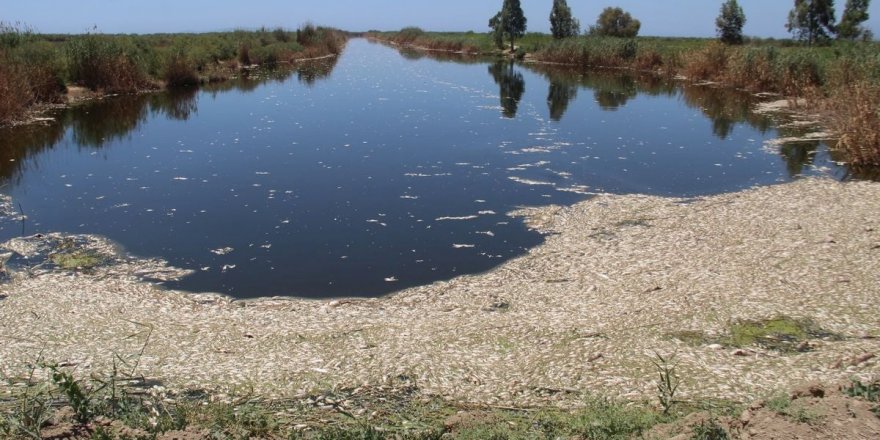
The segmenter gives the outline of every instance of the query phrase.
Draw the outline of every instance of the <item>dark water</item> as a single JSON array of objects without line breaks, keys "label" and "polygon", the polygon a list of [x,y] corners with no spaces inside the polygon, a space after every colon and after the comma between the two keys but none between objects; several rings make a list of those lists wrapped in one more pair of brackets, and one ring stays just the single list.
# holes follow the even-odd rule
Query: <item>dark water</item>
[{"label": "dark water", "polygon": [[[787,181],[802,175],[826,174],[845,179],[848,175],[820,143],[796,143],[768,152],[762,144],[780,134],[771,120],[750,113],[751,99],[739,93],[703,87],[680,87],[654,79],[607,73],[585,75],[539,67],[472,60],[437,60],[354,39],[338,62],[191,91],[109,99],[60,113],[56,125],[0,131],[0,173],[3,189],[28,216],[24,234],[53,231],[96,234],[111,237],[135,255],[163,258],[197,273],[172,286],[195,291],[218,291],[242,298],[272,295],[312,297],[373,296],[462,274],[487,270],[539,243],[541,238],[504,213],[520,205],[569,204],[583,199],[588,192],[643,193],[682,196],[704,195]],[[4,222],[0,240],[23,234],[21,223]]]}]

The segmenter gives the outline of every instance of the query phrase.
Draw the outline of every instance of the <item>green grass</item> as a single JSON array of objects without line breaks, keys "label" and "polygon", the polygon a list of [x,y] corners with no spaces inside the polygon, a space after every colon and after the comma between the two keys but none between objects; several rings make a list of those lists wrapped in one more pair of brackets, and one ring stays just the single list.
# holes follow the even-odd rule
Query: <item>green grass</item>
[{"label": "green grass", "polygon": [[822,417],[822,415],[807,407],[804,402],[797,400],[792,400],[788,395],[780,394],[775,396],[767,401],[767,408],[798,423],[811,424],[817,423]]},{"label": "green grass", "polygon": [[[682,415],[664,416],[645,403],[616,401],[586,397],[577,409],[567,410],[549,407],[542,409],[505,409],[458,406],[446,401],[425,396],[412,386],[402,386],[381,390],[376,388],[358,393],[343,390],[313,395],[310,400],[268,401],[249,395],[233,395],[224,399],[217,399],[204,392],[172,394],[161,388],[145,388],[118,372],[78,379],[65,370],[56,366],[40,364],[32,367],[30,377],[10,381],[12,395],[0,399],[0,437],[14,439],[39,438],[40,427],[53,417],[58,417],[57,409],[67,406],[73,410],[63,420],[78,426],[94,438],[120,439],[124,432],[132,438],[152,438],[164,432],[187,429],[220,439],[275,438],[306,439],[524,439],[551,438],[626,439],[643,434],[659,423],[672,422]],[[319,408],[331,401],[339,408],[339,402],[346,402],[346,409],[336,411]],[[93,423],[99,417],[118,422],[100,429]],[[50,381],[35,380],[45,372],[49,373]]]}]

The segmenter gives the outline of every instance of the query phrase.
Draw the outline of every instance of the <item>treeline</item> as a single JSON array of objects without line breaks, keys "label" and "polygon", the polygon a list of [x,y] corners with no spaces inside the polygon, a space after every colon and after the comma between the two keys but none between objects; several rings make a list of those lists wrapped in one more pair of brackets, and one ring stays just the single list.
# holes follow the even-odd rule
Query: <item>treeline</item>
[{"label": "treeline", "polygon": [[836,21],[833,0],[795,0],[786,23],[795,39],[789,40],[763,40],[744,36],[742,31],[747,19],[737,0],[724,0],[715,21],[718,40],[701,39],[637,37],[642,23],[626,11],[613,7],[606,8],[584,33],[565,0],[555,0],[549,15],[552,35],[527,33],[527,21],[518,0],[504,0],[501,11],[489,20],[489,33],[427,33],[418,28],[408,28],[401,32],[372,34],[375,38],[431,49],[486,53],[498,53],[499,48],[516,57],[542,62],[572,65],[583,69],[618,68],[649,72],[669,77],[683,77],[696,82],[708,81],[755,92],[778,93],[827,116],[830,126],[840,135],[838,147],[848,153],[850,162],[855,165],[880,166],[880,68],[880,45],[872,41],[873,34],[862,25],[868,18],[869,0],[848,0],[840,21]]},{"label": "treeline", "polygon": [[109,35],[97,33],[82,35],[40,35],[23,26],[0,23],[0,126],[22,118],[25,112],[37,105],[63,102],[67,85],[79,85],[101,93],[129,93],[163,87],[193,86],[201,83],[222,81],[234,75],[240,69],[256,65],[272,65],[340,53],[347,37],[341,31],[307,24],[293,31],[280,28],[222,33],[134,35]]}]

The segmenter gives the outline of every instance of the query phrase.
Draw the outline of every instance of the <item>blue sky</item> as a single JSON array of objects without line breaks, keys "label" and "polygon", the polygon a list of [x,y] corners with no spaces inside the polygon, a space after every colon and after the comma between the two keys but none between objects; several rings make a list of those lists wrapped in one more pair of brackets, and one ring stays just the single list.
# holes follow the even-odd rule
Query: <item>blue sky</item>
[{"label": "blue sky", "polygon": [[[354,31],[373,29],[395,30],[408,25],[416,25],[428,30],[487,31],[487,21],[500,7],[502,0],[327,0],[321,1],[261,0],[79,0],[75,2],[56,0],[0,0],[0,20],[7,22],[23,22],[44,33],[81,33],[96,25],[102,33],[196,32],[267,26],[295,27],[307,21]],[[603,7],[620,5],[642,21],[642,35],[683,36],[715,36],[714,20],[720,8],[721,0],[569,0],[569,5],[584,27],[593,22]],[[787,37],[784,25],[793,0],[740,0],[748,20],[745,29],[747,35],[765,37]],[[548,17],[553,0],[521,0],[532,31],[549,31]],[[866,25],[880,36],[880,0],[870,5],[872,18]],[[838,19],[841,14],[845,0],[837,0]]]}]

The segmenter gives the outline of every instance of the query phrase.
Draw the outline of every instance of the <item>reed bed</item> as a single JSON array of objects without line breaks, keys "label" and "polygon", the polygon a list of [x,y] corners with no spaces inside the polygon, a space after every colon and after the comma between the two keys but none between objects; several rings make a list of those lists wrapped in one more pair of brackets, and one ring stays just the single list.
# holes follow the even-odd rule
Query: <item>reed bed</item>
[{"label": "reed bed", "polygon": [[347,35],[338,30],[307,24],[294,31],[282,29],[196,34],[112,35],[96,33],[81,35],[40,35],[25,27],[0,23],[0,124],[8,124],[22,119],[28,110],[48,103],[63,102],[67,84],[82,86],[101,93],[130,93],[167,86],[174,87],[220,81],[234,76],[238,68],[256,65],[271,65],[341,53]]}]

